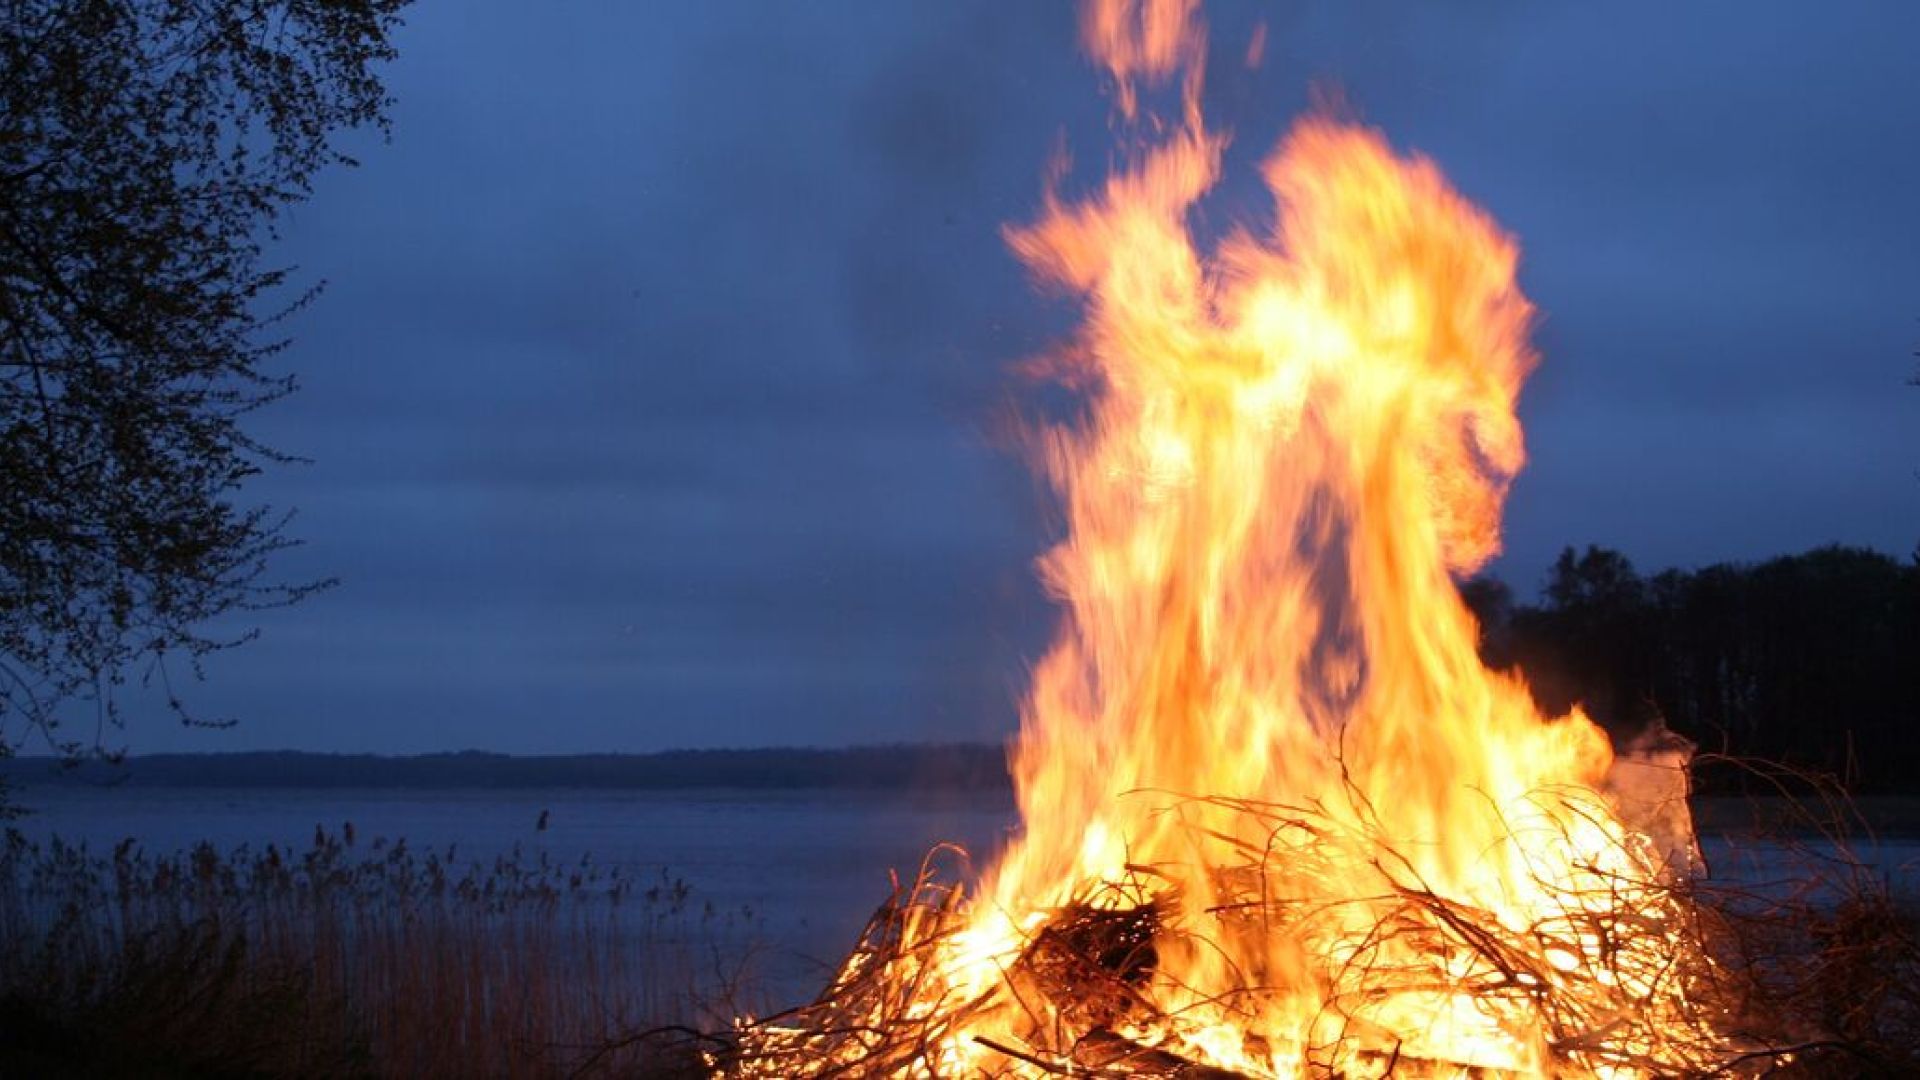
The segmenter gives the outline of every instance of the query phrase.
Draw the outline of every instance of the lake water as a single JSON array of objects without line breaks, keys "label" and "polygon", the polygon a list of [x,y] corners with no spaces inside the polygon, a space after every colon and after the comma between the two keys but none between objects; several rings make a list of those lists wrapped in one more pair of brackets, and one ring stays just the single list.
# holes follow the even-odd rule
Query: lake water
[{"label": "lake water", "polygon": [[[770,958],[762,969],[772,995],[795,1001],[817,988],[891,889],[890,871],[910,880],[932,846],[956,842],[986,861],[1016,825],[1009,797],[852,792],[739,792],[285,790],[96,788],[56,787],[22,788],[18,801],[36,811],[13,825],[33,840],[58,837],[103,851],[129,836],[154,853],[180,851],[205,841],[222,848],[278,846],[304,851],[318,827],[337,834],[349,822],[365,845],[377,837],[404,838],[414,850],[455,848],[459,861],[488,861],[517,847],[525,858],[573,862],[585,856],[645,882],[664,872],[689,883],[694,901],[728,913],[747,910]],[[1704,846],[1717,876],[1765,882],[1791,875],[1779,846],[1727,837],[1708,837]],[[1920,897],[1920,843],[1908,836],[1859,851],[1902,892]]]}]

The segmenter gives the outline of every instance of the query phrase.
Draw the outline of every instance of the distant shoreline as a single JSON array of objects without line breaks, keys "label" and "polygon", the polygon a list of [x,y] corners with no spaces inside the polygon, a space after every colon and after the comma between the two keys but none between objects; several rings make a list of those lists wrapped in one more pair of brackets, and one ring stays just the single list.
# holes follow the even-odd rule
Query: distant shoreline
[{"label": "distant shoreline", "polygon": [[671,790],[730,788],[752,790],[1010,791],[1004,747],[984,743],[840,748],[773,748],[722,750],[680,750],[641,754],[513,755],[475,751],[396,756],[287,751],[136,755],[117,762],[88,759],[74,764],[49,756],[0,758],[0,780],[18,788],[47,787],[437,789],[490,789],[553,788]]},{"label": "distant shoreline", "polygon": [[[1012,797],[1004,747],[990,744],[902,745],[868,747],[678,750],[639,754],[515,755],[478,751],[401,755],[345,754],[299,751],[258,751],[134,756],[119,763],[88,759],[73,765],[51,755],[0,759],[0,783],[18,792],[50,788],[310,790],[570,790],[920,793]],[[1692,800],[1700,832],[1806,832],[1812,802],[1799,808],[1773,791],[1741,792],[1698,788]],[[1894,835],[1920,835],[1920,794],[1880,793],[1857,796],[1850,805],[1860,821],[1835,823],[1843,833],[1862,824]]]}]

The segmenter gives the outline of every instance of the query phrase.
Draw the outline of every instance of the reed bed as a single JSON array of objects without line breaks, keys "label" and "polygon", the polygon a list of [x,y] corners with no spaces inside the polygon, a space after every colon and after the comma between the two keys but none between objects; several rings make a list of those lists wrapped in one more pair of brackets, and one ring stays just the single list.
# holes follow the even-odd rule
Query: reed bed
[{"label": "reed bed", "polygon": [[11,1075],[502,1077],[684,1074],[698,1061],[671,1033],[713,1024],[741,1007],[752,976],[755,916],[703,905],[685,882],[664,874],[644,881],[586,859],[568,864],[515,851],[485,862],[462,862],[456,849],[417,852],[401,841],[358,844],[351,826],[317,833],[307,850],[198,847],[180,854],[154,854],[127,842],[105,853],[56,841],[37,845],[10,828],[0,849],[0,1073]]}]

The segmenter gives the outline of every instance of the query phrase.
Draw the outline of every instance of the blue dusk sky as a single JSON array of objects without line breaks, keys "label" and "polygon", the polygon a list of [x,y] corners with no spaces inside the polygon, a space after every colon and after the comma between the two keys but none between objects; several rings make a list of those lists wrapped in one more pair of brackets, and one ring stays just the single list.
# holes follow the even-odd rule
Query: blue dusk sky
[{"label": "blue dusk sky", "polygon": [[[302,392],[257,418],[261,437],[313,464],[272,470],[249,494],[300,513],[284,577],[339,576],[338,589],[260,620],[261,641],[215,659],[190,699],[198,713],[239,719],[228,731],[188,730],[136,702],[120,740],[137,752],[289,748],[390,753],[475,748],[527,753],[1002,738],[1054,617],[1029,572],[1051,526],[1041,493],[994,433],[1017,363],[1058,340],[1075,314],[1061,298],[1036,295],[998,230],[1036,214],[1048,159],[1064,145],[1085,184],[1109,161],[1109,99],[1076,45],[1074,9],[1064,3],[463,2],[419,5],[397,43],[393,141],[355,140],[362,168],[330,172],[284,226],[276,255],[330,288],[291,328]],[[1207,207],[1224,218],[1268,212],[1251,168],[1324,86],[1403,149],[1422,151],[1519,238],[1544,361],[1521,402],[1532,461],[1513,491],[1500,575],[1528,596],[1563,544],[1619,547],[1643,570],[1763,557],[1836,541],[1907,555],[1920,539],[1920,389],[1910,387],[1920,315],[1920,3],[1470,1],[1442,4],[1328,1],[1213,5],[1208,117],[1235,134],[1227,181]],[[1259,21],[1268,26],[1264,66],[1239,62]]]}]

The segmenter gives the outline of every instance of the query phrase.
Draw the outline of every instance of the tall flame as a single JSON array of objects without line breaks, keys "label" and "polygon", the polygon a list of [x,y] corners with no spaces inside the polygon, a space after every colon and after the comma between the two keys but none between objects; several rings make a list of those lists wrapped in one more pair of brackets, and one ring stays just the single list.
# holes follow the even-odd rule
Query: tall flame
[{"label": "tall flame", "polygon": [[[1518,678],[1485,668],[1456,581],[1498,553],[1501,503],[1526,454],[1514,404],[1536,358],[1527,341],[1532,308],[1515,284],[1516,243],[1451,188],[1431,161],[1396,154],[1377,133],[1318,115],[1298,124],[1263,166],[1278,212],[1270,232],[1236,231],[1207,254],[1195,245],[1188,218],[1219,176],[1224,140],[1200,119],[1198,66],[1206,51],[1193,0],[1100,0],[1085,9],[1084,44],[1117,81],[1120,112],[1136,120],[1139,89],[1183,72],[1181,117],[1083,203],[1050,202],[1038,222],[1009,230],[1010,245],[1038,277],[1084,298],[1086,325],[1060,360],[1091,393],[1082,422],[1041,433],[1039,458],[1065,509],[1067,538],[1042,559],[1042,576],[1066,610],[1058,641],[1037,667],[1012,760],[1025,830],[991,871],[954,931],[888,974],[923,1019],[966,1003],[959,1020],[939,1026],[923,1068],[959,1075],[1085,1058],[1085,1031],[1097,1027],[1126,1047],[1251,1075],[1420,1073],[1645,1074],[1682,1062],[1707,1040],[1686,972],[1704,964],[1667,881],[1667,854],[1688,844],[1684,807],[1664,847],[1612,791],[1610,742],[1582,713],[1545,719]],[[1155,911],[1151,965],[1116,965],[1117,997],[1088,986],[1077,1005],[1022,988],[1019,971],[1064,911]]]}]

